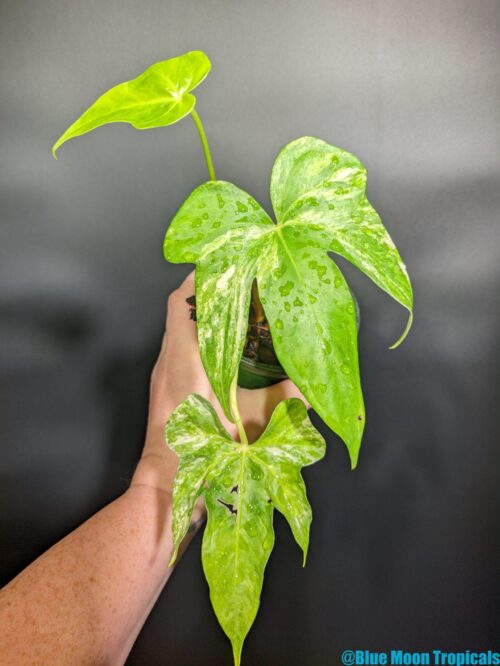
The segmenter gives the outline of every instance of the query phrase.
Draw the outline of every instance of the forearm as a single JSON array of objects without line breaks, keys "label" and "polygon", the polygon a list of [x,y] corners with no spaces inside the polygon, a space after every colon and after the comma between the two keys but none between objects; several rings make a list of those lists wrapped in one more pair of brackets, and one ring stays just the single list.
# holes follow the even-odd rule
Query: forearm
[{"label": "forearm", "polygon": [[2,664],[32,664],[120,664],[124,662],[141,627],[171,572],[166,566],[172,553],[171,526],[171,493],[142,484],[140,471],[138,481],[123,495],[103,509],[40,557],[0,592],[0,624],[2,628]]},{"label": "forearm", "polygon": [[[194,293],[194,281],[192,273],[179,289],[170,296],[167,332],[163,339],[161,352],[152,374],[149,417],[145,446],[130,487],[126,493],[103,509],[40,557],[0,592],[0,614],[2,665],[46,664],[69,665],[116,665],[124,663],[132,645],[171,572],[167,566],[173,551],[171,532],[172,487],[177,465],[177,457],[165,444],[164,427],[172,410],[191,393],[199,393],[213,402],[228,432],[236,437],[236,428],[224,416],[214,396],[200,360],[195,323],[190,318],[186,298]],[[240,393],[241,412],[246,424],[253,424],[255,438],[261,432],[277,402],[293,395],[296,390],[290,382],[284,382],[272,388]],[[192,528],[181,548],[185,546],[204,519],[204,509],[201,499],[192,516]]]}]

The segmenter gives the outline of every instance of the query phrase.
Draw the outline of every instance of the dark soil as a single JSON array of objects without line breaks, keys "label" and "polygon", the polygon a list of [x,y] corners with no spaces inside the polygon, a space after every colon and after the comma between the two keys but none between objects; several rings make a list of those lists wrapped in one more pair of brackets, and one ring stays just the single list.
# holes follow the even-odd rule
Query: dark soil
[{"label": "dark soil", "polygon": [[[249,321],[246,340],[243,353],[244,357],[266,364],[278,366],[280,365],[274,350],[271,333],[260,303],[255,285],[252,291],[252,299],[249,311]],[[196,321],[196,299],[194,295],[186,299],[187,303],[191,306],[190,314],[190,318]]]}]

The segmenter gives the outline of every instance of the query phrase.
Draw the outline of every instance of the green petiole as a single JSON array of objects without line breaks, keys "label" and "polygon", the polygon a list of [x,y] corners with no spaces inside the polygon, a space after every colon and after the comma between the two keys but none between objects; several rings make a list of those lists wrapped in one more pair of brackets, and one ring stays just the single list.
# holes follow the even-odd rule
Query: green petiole
[{"label": "green petiole", "polygon": [[235,421],[238,431],[241,444],[248,445],[248,440],[241,418],[238,407],[237,400],[237,383],[238,375],[237,372],[230,386],[230,391],[229,398],[231,413]]},{"label": "green petiole", "polygon": [[212,181],[216,180],[216,177],[209,146],[207,138],[204,129],[203,125],[200,118],[195,109],[194,108],[191,112],[192,117],[196,126],[198,130],[202,145],[205,158],[210,179]]}]

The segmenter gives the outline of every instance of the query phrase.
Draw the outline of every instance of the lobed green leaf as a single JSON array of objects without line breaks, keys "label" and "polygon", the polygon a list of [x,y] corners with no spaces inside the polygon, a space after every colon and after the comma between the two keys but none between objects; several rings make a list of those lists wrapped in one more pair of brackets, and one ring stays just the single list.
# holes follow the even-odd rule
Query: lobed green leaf
[{"label": "lobed green leaf", "polygon": [[173,263],[196,262],[196,293],[198,337],[201,358],[208,377],[227,417],[232,419],[228,396],[231,382],[237,372],[247,332],[251,285],[256,275],[259,257],[265,246],[266,236],[275,226],[267,214],[252,197],[230,183],[223,181],[210,181],[196,188],[186,200],[176,215],[165,237],[164,250],[165,258]]},{"label": "lobed green leaf", "polygon": [[345,442],[349,451],[352,467],[356,467],[365,420],[358,361],[355,304],[342,273],[327,253],[334,252],[347,258],[385,291],[410,311],[408,326],[397,344],[404,338],[411,324],[412,290],[406,269],[392,240],[366,196],[366,172],[358,157],[313,137],[303,137],[287,145],[276,158],[271,177],[271,197],[277,221],[273,223],[267,214],[252,197],[232,184],[222,181],[207,183],[194,190],[174,218],[166,234],[164,249],[169,262],[195,262],[198,330],[202,360],[210,381],[226,415],[231,418],[228,396],[230,384],[237,371],[246,335],[251,282],[256,278],[262,303],[269,322],[278,359],[288,375],[323,419]]},{"label": "lobed green leaf", "polygon": [[187,531],[196,501],[201,494],[207,506],[208,520],[203,539],[202,554],[203,567],[209,585],[212,604],[221,626],[232,642],[235,664],[239,664],[243,643],[258,611],[265,567],[274,543],[273,512],[275,507],[285,516],[306,558],[312,515],[300,469],[322,458],[325,451],[324,440],[309,421],[305,405],[298,399],[286,400],[277,406],[263,435],[252,445],[242,445],[232,440],[222,426],[211,404],[201,396],[191,395],[173,412],[166,426],[166,442],[179,457],[179,465],[174,484],[173,501],[173,517],[174,561],[179,546]]},{"label": "lobed green leaf", "polygon": [[313,137],[303,137],[287,145],[279,154],[273,167],[271,179],[271,197],[278,224],[301,230],[305,224],[319,238],[329,238],[328,248],[346,258],[369,277],[380,287],[411,312],[413,305],[412,289],[406,269],[393,241],[366,196],[366,170],[358,158],[346,151]]},{"label": "lobed green leaf", "polygon": [[65,142],[105,124],[117,122],[127,122],[137,129],[143,129],[171,125],[189,114],[195,108],[196,98],[190,93],[210,72],[211,64],[207,56],[202,51],[192,51],[180,56],[152,65],[136,78],[113,87],[96,100],[63,134],[54,145],[53,154],[55,158],[58,148]]}]

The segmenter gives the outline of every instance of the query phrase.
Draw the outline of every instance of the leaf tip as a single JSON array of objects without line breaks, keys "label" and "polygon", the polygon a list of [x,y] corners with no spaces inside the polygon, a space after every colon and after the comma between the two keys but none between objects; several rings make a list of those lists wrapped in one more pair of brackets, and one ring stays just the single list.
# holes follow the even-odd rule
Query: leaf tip
[{"label": "leaf tip", "polygon": [[350,457],[351,471],[353,471],[356,469],[358,462],[359,459],[360,443],[355,447],[348,447],[349,457]]},{"label": "leaf tip", "polygon": [[402,334],[398,340],[392,345],[389,348],[389,350],[393,350],[400,346],[407,336],[412,326],[413,320],[413,311],[409,309],[409,315],[407,323],[405,328]]},{"label": "leaf tip", "polygon": [[343,440],[346,445],[350,459],[351,471],[355,470],[358,463],[363,433],[365,425],[365,414],[363,405],[361,405],[355,417],[354,423],[357,425],[351,432],[351,437],[343,437]]},{"label": "leaf tip", "polygon": [[175,563],[177,559],[178,551],[178,546],[176,546],[172,555],[168,563],[168,568],[171,568]]},{"label": "leaf tip", "polygon": [[57,152],[62,145],[69,139],[65,138],[67,137],[67,131],[60,136],[54,144],[52,148],[52,154],[55,160],[58,160],[58,157]]}]

